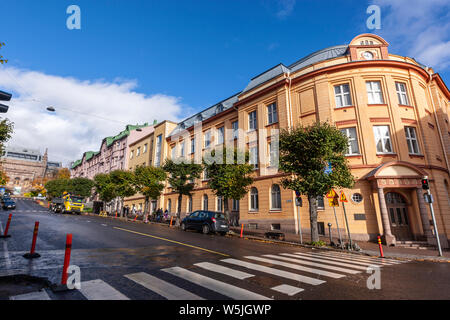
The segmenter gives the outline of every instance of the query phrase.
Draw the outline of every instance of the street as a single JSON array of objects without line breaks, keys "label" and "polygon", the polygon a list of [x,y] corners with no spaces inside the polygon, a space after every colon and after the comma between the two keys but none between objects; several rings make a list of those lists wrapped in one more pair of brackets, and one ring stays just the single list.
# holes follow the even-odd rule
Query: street
[{"label": "street", "polygon": [[[73,246],[70,264],[81,268],[81,289],[58,293],[46,289],[26,297],[34,299],[69,300],[229,300],[261,300],[265,299],[288,300],[326,300],[343,299],[347,300],[424,299],[450,299],[450,264],[373,258],[342,253],[328,252],[285,245],[246,240],[231,236],[205,235],[195,232],[183,232],[179,229],[155,224],[147,225],[101,217],[51,214],[44,208],[31,201],[17,199],[17,209],[12,211],[13,217],[9,231],[11,239],[0,239],[0,275],[25,274],[47,278],[53,283],[59,283],[61,279],[66,234],[73,233]],[[41,257],[34,260],[26,260],[22,255],[30,250],[35,220],[40,222],[36,251]],[[367,280],[371,275],[366,270],[371,265],[379,266],[381,271],[381,289],[368,289]],[[1,230],[2,234],[10,212],[0,210]],[[10,296],[0,286],[0,300],[22,298]]]}]

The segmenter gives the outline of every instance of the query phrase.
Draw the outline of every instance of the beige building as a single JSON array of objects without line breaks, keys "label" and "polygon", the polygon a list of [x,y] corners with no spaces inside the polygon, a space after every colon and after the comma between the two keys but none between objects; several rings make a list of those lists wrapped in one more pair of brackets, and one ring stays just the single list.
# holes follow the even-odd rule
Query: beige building
[{"label": "beige building", "polygon": [[[443,247],[447,247],[450,236],[449,162],[450,141],[449,108],[450,92],[437,72],[411,58],[388,53],[389,44],[381,37],[371,34],[361,34],[348,44],[320,50],[288,66],[280,64],[253,78],[243,91],[178,124],[173,132],[166,130],[163,157],[205,151],[234,138],[235,131],[225,129],[240,129],[244,133],[235,143],[249,150],[255,169],[255,183],[241,201],[229,201],[240,222],[251,228],[278,230],[309,233],[309,208],[305,197],[302,208],[295,207],[295,192],[281,188],[280,181],[283,175],[273,163],[276,130],[311,124],[317,121],[327,121],[337,126],[350,140],[347,156],[356,184],[352,190],[343,190],[350,200],[346,206],[351,236],[358,240],[373,240],[381,234],[388,244],[399,244],[403,241],[424,241],[431,245],[435,243],[429,207],[424,201],[421,179],[424,175],[429,177],[438,227]],[[192,198],[183,197],[182,208],[185,213],[203,209],[223,211],[223,201],[215,196],[207,186],[207,176],[196,182],[196,188]],[[325,199],[319,198],[319,231],[328,235],[327,224],[332,222],[335,237],[337,233],[335,215]],[[168,187],[158,206],[173,212],[177,209],[177,196]],[[345,234],[342,208],[338,207],[337,212],[341,233]],[[200,121],[202,125],[201,133],[195,132],[195,125]]]}]

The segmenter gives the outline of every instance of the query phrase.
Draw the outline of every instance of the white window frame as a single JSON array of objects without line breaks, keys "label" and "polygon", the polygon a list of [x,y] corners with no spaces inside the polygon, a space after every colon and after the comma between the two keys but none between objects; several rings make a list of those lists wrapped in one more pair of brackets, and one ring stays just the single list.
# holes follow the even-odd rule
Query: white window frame
[{"label": "white window frame", "polygon": [[207,149],[211,147],[211,131],[209,130],[204,133],[204,148]]},{"label": "white window frame", "polygon": [[138,147],[136,152],[136,156],[137,158],[140,154],[140,149],[142,148]]},{"label": "white window frame", "polygon": [[155,167],[160,167],[161,161],[161,157],[162,139],[162,135],[161,135],[157,136],[156,152],[155,155],[156,159],[155,160]]},{"label": "white window frame", "polygon": [[400,105],[409,105],[409,99],[407,91],[407,87],[405,83],[401,82],[395,82],[396,89],[398,100]]},{"label": "white window frame", "polygon": [[[375,142],[377,153],[378,154],[390,154],[394,153],[393,150],[392,140],[389,125],[383,125],[379,126],[373,126],[373,129],[375,138]],[[378,144],[381,139],[382,145],[382,151],[378,150]],[[385,148],[386,144],[386,142],[389,142],[389,144],[391,151],[389,151]],[[381,132],[381,128],[386,129],[387,129],[387,131]],[[386,133],[388,133],[388,136],[386,136]]]},{"label": "white window frame", "polygon": [[257,129],[257,111],[255,110],[248,114],[249,120],[249,131],[252,131]]},{"label": "white window frame", "polygon": [[238,135],[239,126],[239,122],[237,121],[233,121],[235,122],[232,122],[233,135],[233,139],[237,139],[239,134]]},{"label": "white window frame", "polygon": [[276,102],[273,103],[267,106],[268,118],[268,125],[270,125],[278,122],[277,104]]},{"label": "white window frame", "polygon": [[[349,142],[347,151],[346,155],[360,155],[359,145],[358,141],[358,137],[356,127],[351,127],[347,128],[343,128],[339,130],[348,138]],[[356,151],[352,149],[352,144],[350,144],[354,141],[356,141],[356,145],[357,149]],[[353,138],[351,138],[350,130],[353,129],[355,137]]]},{"label": "white window frame", "polygon": [[[345,107],[352,106],[352,99],[350,91],[350,86],[348,83],[344,84],[334,86],[335,100],[336,104],[336,108],[340,108]],[[336,92],[338,88],[339,92]],[[349,101],[348,103],[347,101],[347,97]],[[347,91],[343,90],[346,89]]]},{"label": "white window frame", "polygon": [[191,154],[194,154],[196,150],[196,144],[195,146],[196,142],[196,138],[195,137],[190,140],[191,142]]},{"label": "white window frame", "polygon": [[[271,188],[271,210],[279,211],[282,209],[281,196],[281,188],[278,184],[274,184]],[[276,192],[276,189],[274,192],[274,188],[278,188]]]},{"label": "white window frame", "polygon": [[249,164],[250,164],[254,166],[254,169],[258,169],[259,161],[258,149],[258,145],[256,143],[255,145],[249,146]]},{"label": "white window frame", "polygon": [[133,159],[134,150],[131,150],[130,155],[130,159],[129,157],[130,160]]},{"label": "white window frame", "polygon": [[[415,127],[413,127],[405,126],[405,130],[406,142],[407,140],[409,154],[415,155],[419,155],[421,154],[419,144],[419,142],[417,138],[417,132]],[[414,138],[411,134],[412,131],[414,134]],[[414,150],[414,143],[417,150]]]},{"label": "white window frame", "polygon": [[220,145],[224,143],[224,128],[223,126],[218,128],[217,129],[217,143],[215,144]]},{"label": "white window frame", "polygon": [[183,142],[180,142],[180,156],[183,157],[185,156],[185,141],[181,141]]},{"label": "white window frame", "polygon": [[275,145],[272,141],[268,143],[269,151],[269,167],[277,167],[279,163],[279,154],[278,150],[275,150],[274,145]]},{"label": "white window frame", "polygon": [[[257,212],[259,209],[259,193],[257,188],[253,187],[250,191],[250,209],[249,211],[253,212]],[[256,189],[256,193],[252,192]]]},{"label": "white window frame", "polygon": [[202,204],[203,210],[207,211],[208,210],[209,200],[207,195],[203,195],[202,202]]},{"label": "white window frame", "polygon": [[222,212],[223,212],[223,197],[219,196],[217,196],[217,210],[215,211]]},{"label": "white window frame", "polygon": [[146,143],[143,148],[143,154],[147,152],[147,148],[148,146]]},{"label": "white window frame", "polygon": [[240,201],[238,200],[233,199],[232,202],[232,211],[239,211],[240,207]]},{"label": "white window frame", "polygon": [[[381,81],[367,81],[366,84],[367,93],[368,97],[368,104],[384,104],[384,98],[382,90],[382,86]],[[378,84],[379,88],[380,89],[375,88],[374,84]]]}]

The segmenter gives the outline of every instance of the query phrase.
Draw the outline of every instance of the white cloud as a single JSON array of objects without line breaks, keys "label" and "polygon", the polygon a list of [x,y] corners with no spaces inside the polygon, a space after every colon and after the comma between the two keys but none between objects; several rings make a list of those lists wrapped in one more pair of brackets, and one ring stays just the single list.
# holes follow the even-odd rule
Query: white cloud
[{"label": "white cloud", "polygon": [[381,7],[381,18],[382,30],[376,32],[390,41],[393,49],[399,53],[404,53],[414,58],[425,65],[432,67],[438,72],[446,69],[450,67],[450,0],[374,0],[373,3]]},{"label": "white cloud", "polygon": [[[44,73],[7,67],[0,67],[0,89],[14,93],[13,98],[8,104],[10,107],[6,117],[15,123],[14,135],[9,144],[31,148],[38,148],[43,150],[48,147],[50,160],[63,162],[66,166],[70,161],[79,159],[84,151],[96,151],[100,149],[101,140],[105,137],[115,135],[124,129],[126,124],[142,124],[147,121],[151,125],[155,119],[161,121],[166,119],[176,121],[184,114],[179,98],[161,94],[147,95],[136,92],[137,82],[132,80],[116,80],[116,82],[108,82],[103,80],[91,81],[84,81],[73,78],[48,75]],[[46,112],[46,106],[52,106],[56,109],[56,113]],[[113,120],[108,121],[101,118]]]},{"label": "white cloud", "polygon": [[277,9],[276,16],[281,19],[284,19],[290,15],[291,15],[294,10],[296,4],[296,0],[277,0]]}]

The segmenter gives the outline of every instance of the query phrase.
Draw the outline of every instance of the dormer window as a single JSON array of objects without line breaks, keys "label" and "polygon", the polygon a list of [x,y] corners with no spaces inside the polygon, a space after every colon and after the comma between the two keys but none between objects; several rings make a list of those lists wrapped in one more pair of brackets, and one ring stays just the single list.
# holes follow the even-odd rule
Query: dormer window
[{"label": "dormer window", "polygon": [[224,108],[222,104],[221,104],[217,106],[216,109],[216,114],[221,113],[222,112]]}]

